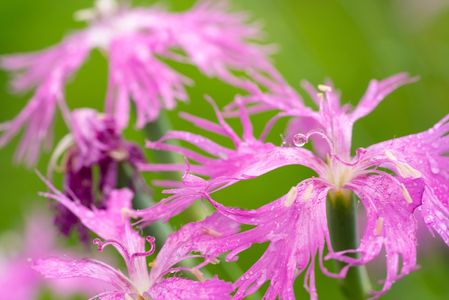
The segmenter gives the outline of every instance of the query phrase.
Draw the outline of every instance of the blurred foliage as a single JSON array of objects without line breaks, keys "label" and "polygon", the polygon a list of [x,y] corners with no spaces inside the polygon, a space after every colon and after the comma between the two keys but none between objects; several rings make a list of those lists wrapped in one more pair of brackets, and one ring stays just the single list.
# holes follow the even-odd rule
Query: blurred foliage
[{"label": "blurred foliage", "polygon": [[[356,124],[354,135],[354,147],[365,146],[383,140],[423,130],[431,126],[449,111],[449,6],[446,0],[379,0],[375,1],[339,0],[258,0],[241,0],[232,2],[233,9],[247,11],[253,18],[264,23],[267,42],[279,45],[279,51],[273,58],[275,65],[296,89],[300,80],[307,79],[316,85],[329,77],[343,93],[343,100],[355,104],[372,78],[383,78],[402,70],[421,77],[417,83],[402,88],[389,97],[370,115]],[[0,1],[0,53],[5,54],[42,49],[56,43],[69,31],[84,26],[71,18],[75,10],[91,6],[92,0],[40,0]],[[13,153],[18,142],[17,138],[0,152],[0,185],[1,191],[0,212],[0,232],[21,227],[21,214],[36,202],[43,206],[48,205],[35,194],[44,188],[32,170],[12,164]],[[422,269],[397,283],[383,299],[449,299],[449,287],[446,282],[449,274],[449,253],[442,243],[421,234],[419,263]],[[286,193],[291,185],[312,174],[300,167],[294,166],[275,171],[260,178],[239,184],[217,195],[217,199],[227,204],[250,208],[258,207]],[[67,88],[67,98],[71,108],[89,106],[102,109],[106,85],[107,62],[99,52],[94,52]],[[214,79],[205,78],[193,66],[175,66],[195,80],[196,84],[190,91],[190,103],[179,105],[176,111],[168,113],[174,128],[198,130],[176,117],[180,110],[213,119],[212,109],[203,99],[203,94],[210,94],[221,106],[232,100],[236,90]],[[0,121],[12,119],[24,105],[30,95],[13,96],[8,91],[6,73],[0,72]],[[317,285],[320,299],[341,299],[336,280],[326,278],[317,271]],[[241,254],[239,264],[246,269],[265,247],[261,246]],[[174,9],[187,9],[193,1],[162,1],[167,6]],[[59,116],[55,126],[55,142],[67,132]],[[130,139],[143,143],[144,137],[132,127],[126,132]],[[296,283],[298,299],[308,299],[302,287],[302,277]],[[270,139],[279,144],[282,126],[278,124]],[[45,173],[49,154],[44,154],[37,168]],[[256,129],[260,130],[267,116],[255,116]],[[384,270],[380,262],[371,269]],[[134,1],[135,4],[150,4],[150,1]]]}]

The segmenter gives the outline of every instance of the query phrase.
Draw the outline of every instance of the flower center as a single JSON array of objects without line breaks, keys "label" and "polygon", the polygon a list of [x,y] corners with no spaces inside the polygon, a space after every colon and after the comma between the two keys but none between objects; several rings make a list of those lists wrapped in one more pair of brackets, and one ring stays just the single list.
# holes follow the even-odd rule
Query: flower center
[{"label": "flower center", "polygon": [[327,181],[334,186],[337,191],[341,189],[353,179],[356,175],[356,169],[352,166],[348,166],[338,161],[332,159],[328,159],[328,161],[324,176]]}]

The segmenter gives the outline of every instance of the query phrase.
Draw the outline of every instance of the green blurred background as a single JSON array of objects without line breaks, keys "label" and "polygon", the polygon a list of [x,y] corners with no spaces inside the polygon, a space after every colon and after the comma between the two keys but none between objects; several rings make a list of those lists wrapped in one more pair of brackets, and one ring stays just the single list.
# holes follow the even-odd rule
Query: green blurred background
[{"label": "green blurred background", "polygon": [[[373,1],[343,0],[257,0],[236,0],[231,3],[232,9],[248,11],[253,18],[264,23],[267,42],[276,44],[280,47],[272,61],[293,87],[297,88],[300,80],[307,79],[316,84],[329,77],[343,93],[343,100],[356,104],[371,78],[379,79],[403,71],[420,76],[421,80],[394,93],[371,114],[356,125],[354,135],[354,147],[364,146],[387,139],[423,130],[431,126],[449,112],[449,2],[445,0],[381,0]],[[73,21],[74,11],[91,6],[92,0],[40,0],[2,0],[0,4],[0,54],[38,50],[56,43],[67,33],[76,28],[82,28],[84,24]],[[12,164],[12,159],[18,138],[0,151],[0,233],[11,230],[21,230],[24,211],[36,206],[48,207],[46,201],[35,195],[44,188],[32,170]],[[449,250],[438,240],[421,235],[419,262],[421,269],[397,283],[383,299],[449,299]],[[298,167],[287,167],[257,179],[237,185],[217,195],[217,199],[227,204],[250,208],[258,207],[286,193],[291,186],[312,173]],[[107,63],[100,53],[94,52],[67,88],[67,97],[70,107],[89,107],[102,108],[106,85]],[[177,117],[178,111],[185,111],[212,119],[211,109],[202,98],[203,94],[210,94],[221,106],[232,100],[235,90],[217,80],[204,78],[194,67],[174,65],[196,81],[196,85],[189,89],[191,103],[179,105],[176,111],[168,113],[174,128],[197,131]],[[13,96],[8,91],[7,74],[0,71],[0,122],[14,117],[24,105],[29,95]],[[341,299],[336,281],[318,274],[317,283],[320,299]],[[239,264],[245,269],[262,252],[262,246],[241,255]],[[161,1],[169,8],[176,10],[188,8],[192,1]],[[56,141],[67,132],[59,116],[55,127]],[[302,276],[296,283],[298,299],[308,298],[302,287]],[[143,134],[131,129],[127,133],[130,139],[143,142]],[[279,134],[283,131],[280,123],[270,137],[273,142],[280,143]],[[37,168],[45,173],[49,155],[44,153]],[[256,128],[260,130],[268,116],[256,116]],[[134,1],[135,4],[150,4],[154,1]]]}]

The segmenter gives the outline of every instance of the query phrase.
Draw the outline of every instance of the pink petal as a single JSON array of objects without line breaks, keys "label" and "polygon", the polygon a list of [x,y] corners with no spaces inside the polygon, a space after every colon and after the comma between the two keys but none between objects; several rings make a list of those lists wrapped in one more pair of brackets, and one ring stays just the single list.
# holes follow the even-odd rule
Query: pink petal
[{"label": "pink petal", "polygon": [[411,77],[405,73],[400,73],[380,81],[376,80],[371,81],[365,94],[354,111],[351,114],[351,119],[355,121],[365,116],[375,109],[384,98],[395,90],[403,85],[415,82],[418,79],[415,77]]},{"label": "pink petal", "polygon": [[239,231],[239,225],[218,213],[216,213],[211,216],[201,221],[184,225],[179,231],[170,234],[164,245],[161,249],[158,255],[150,274],[150,278],[152,282],[157,282],[163,279],[163,276],[167,273],[178,263],[190,257],[193,251],[200,252],[205,258],[206,262],[202,264],[208,263],[215,258],[218,252],[212,246],[219,244],[222,239]]},{"label": "pink petal", "polygon": [[35,88],[35,93],[21,113],[13,120],[0,125],[0,131],[4,132],[0,139],[0,147],[7,143],[23,128],[25,132],[15,158],[20,161],[24,160],[29,166],[34,165],[38,157],[42,144],[48,147],[51,141],[50,129],[53,122],[55,110],[58,103],[63,106],[64,96],[64,87],[65,83],[84,61],[89,50],[83,35],[78,34],[70,36],[60,44],[50,49],[35,53],[1,57],[1,64],[3,68],[17,72],[17,76],[13,79],[12,84],[14,90],[20,92]]},{"label": "pink petal", "polygon": [[[216,109],[218,125],[211,129],[217,133],[217,126],[221,126],[223,134],[229,137],[235,145],[235,149],[225,148],[206,138],[199,135],[178,131],[170,131],[158,141],[147,143],[152,149],[177,152],[198,163],[186,166],[179,164],[155,164],[141,165],[139,169],[149,171],[164,171],[183,170],[187,169],[187,174],[193,174],[210,177],[209,181],[203,180],[197,176],[198,180],[189,183],[184,180],[182,186],[164,192],[172,195],[150,208],[132,212],[133,216],[140,217],[143,224],[148,224],[158,220],[166,220],[181,212],[206,193],[210,193],[216,190],[233,184],[237,182],[262,175],[283,166],[296,164],[303,165],[312,169],[319,173],[323,164],[308,150],[295,147],[277,147],[271,144],[257,141],[252,134],[252,125],[249,121],[245,109],[241,107],[241,119],[244,135],[243,139],[238,136]],[[168,143],[172,139],[186,141],[208,153],[210,157],[205,156],[188,148]],[[208,131],[208,122],[203,122],[195,117],[194,123]]]},{"label": "pink petal", "polygon": [[[382,248],[385,248],[387,262],[386,263],[387,273],[385,281],[381,291],[375,293],[376,297],[386,292],[394,282],[416,269],[416,234],[417,224],[413,214],[415,208],[420,205],[424,187],[423,181],[419,179],[410,179],[400,182],[393,180],[391,175],[378,176],[373,175],[353,180],[350,186],[357,194],[364,206],[366,212],[367,224],[360,244],[356,251],[362,255],[359,259],[341,255],[349,251],[345,251],[329,256],[352,264],[361,265],[367,264],[381,253]],[[398,266],[402,261],[402,267]]]},{"label": "pink petal", "polygon": [[136,107],[137,115],[137,127],[142,128],[146,123],[156,120],[162,109],[174,109],[177,100],[187,101],[187,95],[184,86],[191,85],[191,81],[155,58],[155,53],[151,53],[150,43],[152,42],[152,37],[142,33],[134,34],[114,39],[109,48],[110,68],[107,104],[106,102],[107,111],[115,116],[120,128],[126,128],[129,116],[129,106],[128,102],[132,99]]},{"label": "pink petal", "polygon": [[153,286],[149,292],[151,299],[158,300],[172,299],[185,300],[197,299],[212,300],[231,299],[230,295],[233,289],[231,283],[226,282],[216,279],[207,280],[200,282],[175,277],[173,278],[169,278]]},{"label": "pink petal", "polygon": [[111,192],[107,201],[107,206],[106,210],[93,208],[89,209],[77,202],[72,201],[53,187],[49,185],[53,193],[46,193],[43,195],[57,201],[66,207],[81,220],[82,224],[94,232],[99,236],[105,240],[104,242],[98,241],[100,251],[106,245],[111,244],[118,250],[125,260],[127,265],[130,278],[134,282],[139,282],[139,285],[148,286],[148,275],[145,257],[140,255],[134,256],[137,254],[145,253],[145,241],[136,231],[132,229],[127,214],[131,209],[131,203],[133,195],[131,191],[127,189],[115,190]]},{"label": "pink petal", "polygon": [[313,300],[317,298],[314,273],[314,262],[318,253],[323,271],[332,276],[343,276],[343,274],[330,274],[322,265],[322,257],[326,243],[330,247],[326,215],[326,196],[328,188],[318,180],[306,180],[291,189],[287,195],[273,202],[258,209],[249,211],[225,207],[210,199],[219,212],[238,223],[254,225],[255,227],[243,232],[229,235],[217,240],[215,247],[209,246],[208,256],[214,257],[224,252],[229,252],[227,259],[234,259],[238,253],[257,243],[270,242],[268,248],[259,260],[247,271],[240,278],[235,284],[236,290],[235,299],[241,299],[253,293],[267,281],[271,281],[265,296],[268,300],[278,297],[285,299],[294,299],[293,284],[295,279],[301,272],[306,271],[305,278],[305,285]]},{"label": "pink petal", "polygon": [[[245,135],[241,140],[235,132],[224,120],[219,112],[217,112],[219,123],[223,131],[235,145],[235,149],[225,148],[206,138],[198,135],[180,131],[171,131],[158,141],[148,145],[153,149],[178,152],[199,163],[189,167],[192,172],[200,175],[204,175],[212,178],[223,177],[235,178],[257,176],[286,165],[295,164],[300,164],[317,171],[320,169],[320,162],[310,151],[300,148],[287,148],[277,147],[271,144],[258,142],[252,134],[251,124],[247,118],[245,109],[241,108],[241,120]],[[210,157],[201,156],[189,149],[179,146],[175,148],[166,145],[164,142],[172,139],[186,141],[208,153]],[[156,165],[151,165],[142,166],[142,169],[150,171],[157,170],[164,170],[169,171],[182,169],[181,165],[160,164]],[[198,123],[195,118],[196,125],[200,126],[207,131],[208,129],[207,123]],[[218,127],[213,127],[212,131],[216,132]]]},{"label": "pink petal", "polygon": [[47,278],[61,279],[72,278],[83,278],[94,279],[102,281],[112,285],[118,292],[120,291],[126,293],[132,290],[133,286],[124,275],[108,265],[99,261],[87,259],[81,259],[77,260],[64,258],[49,258],[45,259],[39,259],[32,262],[32,268],[39,272]]},{"label": "pink petal", "polygon": [[387,141],[371,146],[367,150],[374,155],[376,154],[381,158],[387,150],[394,155],[400,163],[407,164],[412,167],[425,182],[425,192],[422,201],[422,205],[419,209],[423,217],[426,224],[440,235],[449,246],[449,201],[448,197],[449,191],[449,158],[446,156],[449,151],[449,138],[447,134],[449,130],[448,115],[443,120],[438,123],[432,128],[424,132]]}]

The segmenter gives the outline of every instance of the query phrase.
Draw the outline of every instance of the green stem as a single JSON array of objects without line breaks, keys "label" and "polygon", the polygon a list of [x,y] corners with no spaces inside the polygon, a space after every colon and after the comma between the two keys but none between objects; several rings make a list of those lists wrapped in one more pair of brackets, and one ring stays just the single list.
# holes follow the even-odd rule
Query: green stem
[{"label": "green stem", "polygon": [[[152,196],[152,191],[147,187],[145,182],[136,171],[132,166],[127,163],[123,163],[119,165],[118,187],[128,187],[132,186],[134,190],[133,208],[137,209],[141,209],[146,208],[151,206],[155,203]],[[156,238],[156,244],[159,249],[162,246],[168,236],[173,230],[169,223],[156,222],[149,227],[145,228],[145,234],[151,235]]]},{"label": "green stem", "polygon": [[[328,197],[327,214],[332,246],[334,251],[339,251],[357,248],[358,244],[356,200],[351,191],[343,190],[331,193]],[[371,289],[369,278],[366,270],[364,266],[351,267],[346,276],[341,282],[342,289],[347,299],[356,300],[360,300],[367,299],[368,293]],[[337,270],[340,270],[347,264],[337,261],[335,262]],[[356,258],[358,254],[348,254]]]},{"label": "green stem", "polygon": [[[158,140],[167,133],[171,128],[171,124],[165,112],[161,112],[157,120],[152,122],[147,123],[144,128],[144,133],[146,137],[152,141]],[[176,156],[173,152],[169,151],[154,151],[153,158],[155,162],[160,163],[182,163],[179,157]],[[178,177],[173,179],[179,179]]]}]

